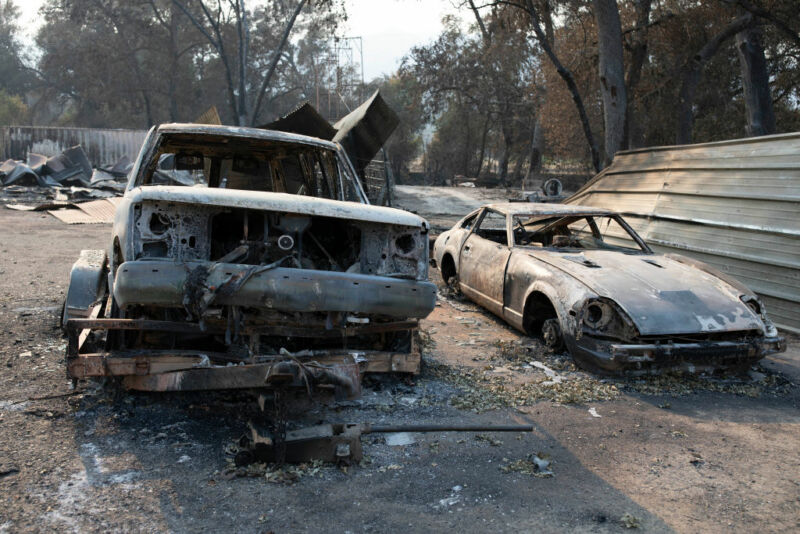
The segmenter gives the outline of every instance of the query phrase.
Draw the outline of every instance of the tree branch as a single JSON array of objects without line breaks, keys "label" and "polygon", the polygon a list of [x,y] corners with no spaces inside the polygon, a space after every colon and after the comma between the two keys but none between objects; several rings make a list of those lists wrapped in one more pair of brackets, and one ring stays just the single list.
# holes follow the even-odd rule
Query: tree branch
[{"label": "tree branch", "polygon": [[270,83],[281,57],[282,51],[285,46],[295,22],[307,0],[300,0],[285,28],[280,42],[275,51],[273,59],[260,87],[256,103],[254,107],[251,119],[251,125],[255,125],[259,114],[264,95]]},{"label": "tree branch", "polygon": [[715,55],[720,46],[727,40],[754,23],[754,18],[750,12],[734,20],[713,37],[695,54],[689,59],[683,70],[683,79],[679,93],[679,101],[678,124],[676,139],[677,144],[688,144],[692,142],[693,112],[694,96],[702,74],[702,70],[708,60]]}]

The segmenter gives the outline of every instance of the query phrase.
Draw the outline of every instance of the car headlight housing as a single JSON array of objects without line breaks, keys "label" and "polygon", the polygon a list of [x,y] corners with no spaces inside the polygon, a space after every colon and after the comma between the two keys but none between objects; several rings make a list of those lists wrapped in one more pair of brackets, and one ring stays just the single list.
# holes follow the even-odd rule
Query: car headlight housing
[{"label": "car headlight housing", "polygon": [[582,324],[582,330],[593,335],[618,339],[628,340],[638,336],[638,332],[633,323],[619,306],[612,300],[602,297],[587,299],[581,308],[579,319]]},{"label": "car headlight housing", "polygon": [[759,317],[764,325],[765,334],[768,336],[773,336],[777,335],[777,329],[767,315],[764,304],[754,295],[741,295],[740,299],[755,315]]}]

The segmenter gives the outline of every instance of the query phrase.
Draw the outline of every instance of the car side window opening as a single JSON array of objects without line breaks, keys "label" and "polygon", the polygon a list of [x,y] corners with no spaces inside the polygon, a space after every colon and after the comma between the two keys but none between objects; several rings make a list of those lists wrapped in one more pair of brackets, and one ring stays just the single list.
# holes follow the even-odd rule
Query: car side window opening
[{"label": "car side window opening", "polygon": [[471,230],[480,212],[478,212],[474,214],[465,219],[461,226],[465,229],[467,230]]},{"label": "car side window opening", "polygon": [[508,239],[506,229],[506,216],[490,210],[487,210],[476,228],[475,233],[481,237],[503,245],[508,245]]},{"label": "car side window opening", "polygon": [[544,247],[565,251],[582,250],[614,250],[631,253],[639,253],[644,252],[634,237],[619,221],[616,216],[591,216],[579,215],[563,217],[553,216],[522,216],[513,217],[513,224],[515,245],[523,246]]}]

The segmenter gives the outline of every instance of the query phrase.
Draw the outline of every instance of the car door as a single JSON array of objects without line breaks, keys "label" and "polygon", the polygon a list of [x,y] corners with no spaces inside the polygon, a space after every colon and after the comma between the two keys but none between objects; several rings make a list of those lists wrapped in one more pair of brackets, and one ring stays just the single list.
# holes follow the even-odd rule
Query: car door
[{"label": "car door", "polygon": [[502,317],[505,270],[511,252],[508,243],[508,236],[506,215],[486,208],[470,235],[466,239],[460,251],[459,268],[459,281],[462,292],[474,301]]}]

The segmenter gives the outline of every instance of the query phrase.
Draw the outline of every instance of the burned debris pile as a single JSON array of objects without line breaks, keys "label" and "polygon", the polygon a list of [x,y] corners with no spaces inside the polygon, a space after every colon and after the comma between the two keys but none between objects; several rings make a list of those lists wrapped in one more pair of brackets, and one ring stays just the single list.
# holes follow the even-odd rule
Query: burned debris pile
[{"label": "burned debris pile", "polygon": [[[125,188],[128,174],[132,167],[132,163],[125,155],[113,165],[93,167],[82,147],[78,145],[68,149],[57,155],[49,157],[33,152],[28,153],[26,161],[8,159],[0,165],[0,194],[5,200],[43,205],[49,201],[59,203],[120,196]],[[16,206],[12,204],[12,209],[30,210],[33,206]]]}]

